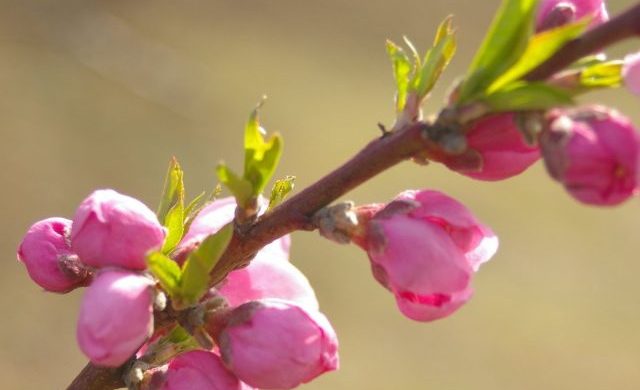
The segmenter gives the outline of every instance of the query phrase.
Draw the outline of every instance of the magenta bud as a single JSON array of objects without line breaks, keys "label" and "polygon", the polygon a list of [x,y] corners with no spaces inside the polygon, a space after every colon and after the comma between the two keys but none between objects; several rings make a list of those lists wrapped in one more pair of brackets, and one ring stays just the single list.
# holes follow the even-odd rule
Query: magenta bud
[{"label": "magenta bud", "polygon": [[84,200],[77,209],[73,222],[71,233],[71,242],[72,248],[84,263],[96,267],[115,266],[135,270],[142,270],[146,268],[145,256],[148,251],[161,248],[166,235],[166,229],[160,225],[156,216],[148,207],[138,200],[111,190],[97,190]]},{"label": "magenta bud", "polygon": [[502,180],[520,174],[540,158],[538,146],[527,144],[522,133],[517,127],[515,114],[510,113],[493,115],[480,119],[470,126],[466,134],[467,150],[461,155],[447,155],[437,159],[456,172],[475,179],[490,181]]},{"label": "magenta bud", "polygon": [[230,306],[235,307],[247,302],[264,298],[278,298],[291,301],[312,310],[318,310],[319,305],[313,289],[305,275],[292,264],[286,261],[273,260],[268,252],[260,251],[247,267],[231,272],[218,288],[218,292],[225,298]]},{"label": "magenta bud", "polygon": [[95,364],[103,366],[118,366],[124,363],[140,348],[147,338],[151,336],[153,329],[152,288],[154,284],[149,278],[127,271],[104,270],[99,272],[83,296],[80,309],[77,330],[77,338],[80,348],[87,357]]},{"label": "magenta bud", "polygon": [[608,14],[604,0],[542,0],[539,5],[538,15],[536,21],[536,30],[541,31],[556,27],[576,21],[585,17],[592,17],[591,26],[603,23],[609,19]]},{"label": "magenta bud", "polygon": [[171,360],[166,370],[163,374],[163,384],[159,387],[154,388],[162,390],[251,390],[252,388],[239,380],[235,375],[225,368],[219,356],[212,352],[201,350],[196,350],[184,353]]},{"label": "magenta bud", "polygon": [[450,315],[466,302],[472,296],[471,281],[473,273],[497,252],[498,240],[490,228],[478,221],[464,205],[437,191],[404,191],[385,208],[379,211],[369,223],[367,237],[364,246],[368,253],[375,278],[394,294],[400,311],[409,318],[419,321],[430,321]]},{"label": "magenta bud", "polygon": [[26,267],[30,277],[33,281],[46,290],[51,292],[66,293],[77,287],[86,285],[90,278],[90,273],[71,250],[68,240],[68,234],[71,228],[71,221],[64,218],[49,218],[37,222],[30,227],[18,248],[17,257]]},{"label": "magenta bud", "polygon": [[628,90],[634,94],[640,97],[640,52],[628,55],[624,58],[624,62],[622,72],[624,83]]},{"label": "magenta bud", "polygon": [[336,334],[326,317],[322,314],[287,301],[276,299],[264,299],[243,304],[231,312],[226,327],[216,336],[224,364],[245,383],[260,389],[291,389],[303,383],[307,383],[323,373],[337,369],[339,364],[337,351],[338,345]]},{"label": "magenta bud", "polygon": [[[232,197],[226,197],[215,201],[205,206],[198,214],[191,224],[188,231],[181,240],[175,250],[175,257],[179,263],[185,260],[189,253],[199,245],[206,237],[215,233],[234,219],[236,207],[236,200]],[[287,261],[289,256],[290,242],[290,236],[287,235],[275,240],[259,251],[273,260],[280,260]],[[266,200],[261,197],[257,203],[264,205]],[[265,207],[260,207],[260,212],[264,211]]]},{"label": "magenta bud", "polygon": [[640,139],[631,122],[617,111],[600,106],[589,106],[563,111],[558,110],[552,113],[548,130],[542,134],[541,145],[547,170],[553,178],[562,183],[567,191],[576,199],[586,204],[608,206],[620,204],[638,192]]}]

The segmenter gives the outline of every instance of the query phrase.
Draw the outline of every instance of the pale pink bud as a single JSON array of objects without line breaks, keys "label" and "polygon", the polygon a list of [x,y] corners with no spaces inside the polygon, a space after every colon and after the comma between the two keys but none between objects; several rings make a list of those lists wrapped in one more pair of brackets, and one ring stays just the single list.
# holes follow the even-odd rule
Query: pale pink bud
[{"label": "pale pink bud", "polygon": [[468,149],[463,155],[444,156],[441,161],[451,169],[457,172],[475,179],[491,181],[502,180],[520,174],[539,159],[539,150],[537,146],[527,144],[522,133],[517,127],[515,115],[510,113],[492,115],[481,119],[474,123],[468,130],[466,137]]},{"label": "pale pink bud", "polygon": [[51,292],[64,293],[72,290],[77,287],[86,285],[90,278],[89,272],[71,250],[67,237],[71,227],[71,221],[64,218],[48,218],[32,225],[24,237],[18,249],[17,257],[26,267],[30,277],[33,281],[46,290]]},{"label": "pale pink bud", "polygon": [[196,350],[184,353],[171,360],[164,374],[164,383],[160,389],[161,390],[251,390],[252,388],[239,380],[236,376],[225,368],[219,356],[212,352],[200,350]]},{"label": "pale pink bud", "polygon": [[604,0],[542,0],[539,5],[539,9],[537,17],[536,30],[541,31],[567,24],[588,16],[592,18],[591,25],[601,24],[609,19],[608,14]]},{"label": "pale pink bud", "polygon": [[318,310],[319,305],[313,289],[305,275],[292,264],[286,261],[274,261],[267,253],[260,251],[247,267],[231,272],[218,288],[218,292],[225,298],[230,306],[234,307],[250,301],[265,298],[279,298],[291,301],[312,310]]},{"label": "pale pink bud", "polygon": [[625,57],[622,72],[624,83],[628,90],[634,94],[640,96],[640,52],[634,54],[630,54]]},{"label": "pale pink bud", "polygon": [[[181,240],[176,249],[176,259],[180,262],[208,236],[215,233],[234,219],[236,207],[236,200],[232,197],[226,197],[215,201],[205,206],[198,214],[191,224],[188,231]],[[290,236],[286,235],[274,241],[263,248],[259,253],[263,253],[273,260],[280,260],[287,261],[289,256],[290,242]],[[266,202],[263,198],[259,198],[259,203],[263,204]],[[261,211],[264,211],[264,207],[261,207]]]},{"label": "pale pink bud", "polygon": [[468,300],[472,294],[470,283],[474,272],[494,255],[498,246],[498,240],[490,228],[478,221],[464,205],[437,191],[404,191],[369,221],[367,236],[363,246],[367,250],[375,278],[394,294],[399,308],[404,315],[418,321],[430,321],[450,315]]},{"label": "pale pink bud", "polygon": [[166,235],[166,229],[161,226],[156,216],[146,205],[134,198],[120,194],[112,190],[97,190],[84,200],[77,209],[73,222],[71,233],[71,244],[73,249],[84,263],[96,267],[114,266],[137,270],[142,270],[146,268],[145,256],[148,251],[160,248]]},{"label": "pale pink bud", "polygon": [[243,381],[252,386],[262,389],[290,389],[312,380],[321,374],[338,368],[337,337],[327,318],[319,312],[306,309],[291,302],[275,299],[264,299],[243,304],[232,311],[225,328],[216,336],[224,364]]},{"label": "pale pink bud", "polygon": [[81,350],[93,363],[103,366],[117,366],[122,364],[135,353],[152,333],[153,329],[152,287],[154,283],[149,279],[133,272],[110,270],[104,270],[99,273],[86,291],[81,303],[77,329],[77,339]]},{"label": "pale pink bud", "polygon": [[546,168],[552,177],[562,183],[570,194],[583,203],[594,205],[618,205],[638,192],[640,138],[629,120],[616,111],[600,106],[589,106],[565,111],[558,111],[551,113],[549,129],[543,133],[541,140]]}]

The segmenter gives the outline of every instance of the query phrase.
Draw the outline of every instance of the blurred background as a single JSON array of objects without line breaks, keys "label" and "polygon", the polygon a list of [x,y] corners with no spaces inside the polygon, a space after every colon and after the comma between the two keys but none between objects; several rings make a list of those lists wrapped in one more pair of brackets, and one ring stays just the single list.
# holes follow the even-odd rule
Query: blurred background
[{"label": "blurred background", "polygon": [[[0,1],[0,167],[2,216],[6,223],[0,242],[4,265],[0,277],[0,389],[63,389],[86,362],[75,343],[75,323],[82,290],[63,296],[41,292],[15,258],[16,247],[30,224],[48,216],[72,217],[77,204],[94,189],[109,187],[141,199],[155,210],[169,158],[175,154],[185,169],[187,189],[192,196],[215,185],[214,167],[221,158],[240,169],[243,124],[262,93],[270,96],[261,116],[266,129],[284,134],[285,152],[278,175],[296,175],[299,190],[340,164],[380,132],[375,124],[393,122],[393,81],[383,45],[387,37],[399,42],[406,33],[421,50],[430,44],[438,22],[452,12],[458,32],[459,52],[424,111],[436,112],[450,82],[464,71],[500,1],[496,0],[301,1],[297,0],[244,1],[164,0],[8,0]],[[291,260],[307,274],[341,339],[341,369],[302,387],[310,389],[640,389],[640,208],[637,198],[611,210],[579,205],[547,177],[540,163],[519,177],[500,183],[474,182],[438,166],[420,167],[407,162],[370,181],[346,197],[359,203],[386,201],[406,188],[435,188],[460,199],[497,232],[502,242],[498,255],[475,276],[476,297],[454,316],[434,323],[415,323],[399,315],[391,295],[373,280],[365,254],[356,247],[335,245],[312,233],[295,233]],[[639,124],[638,100],[622,90],[588,96],[624,111]],[[613,15],[633,2],[611,0],[608,7]],[[637,41],[613,49],[617,55],[640,48]]]}]

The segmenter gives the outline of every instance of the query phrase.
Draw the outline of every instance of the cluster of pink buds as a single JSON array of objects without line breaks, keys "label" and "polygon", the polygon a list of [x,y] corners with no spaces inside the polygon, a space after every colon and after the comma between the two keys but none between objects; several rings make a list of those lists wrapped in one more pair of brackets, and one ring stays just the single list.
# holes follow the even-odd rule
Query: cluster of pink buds
[{"label": "cluster of pink buds", "polygon": [[[161,366],[152,367],[140,386],[152,389],[216,388],[233,389],[290,389],[307,382],[321,374],[338,368],[337,337],[327,318],[319,312],[319,305],[312,287],[304,275],[288,260],[290,237],[285,236],[264,247],[247,267],[231,272],[221,284],[212,289],[209,295],[225,302],[206,314],[206,328],[217,343],[212,350],[196,350],[178,355]],[[18,251],[19,259],[24,262],[33,280],[49,291],[66,292],[78,286],[89,285],[82,300],[77,329],[78,344],[94,364],[105,366],[119,366],[134,356],[142,357],[154,332],[154,300],[158,290],[152,277],[145,272],[147,254],[162,247],[167,232],[153,212],[140,202],[111,190],[101,190],[93,193],[80,204],[73,221],[53,218],[36,223],[26,235]],[[232,198],[225,198],[211,203],[203,208],[173,252],[177,262],[181,263],[206,238],[234,219],[236,204]]]}]

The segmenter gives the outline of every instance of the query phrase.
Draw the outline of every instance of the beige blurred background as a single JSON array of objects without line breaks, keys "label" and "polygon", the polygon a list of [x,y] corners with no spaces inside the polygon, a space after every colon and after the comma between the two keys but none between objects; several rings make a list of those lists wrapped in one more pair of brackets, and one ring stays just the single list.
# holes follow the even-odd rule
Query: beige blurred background
[{"label": "beige blurred background", "polygon": [[[240,167],[242,126],[250,110],[264,92],[270,96],[262,114],[266,129],[283,132],[286,148],[278,175],[296,174],[299,190],[336,166],[379,133],[376,122],[391,124],[393,84],[384,49],[385,37],[399,41],[406,33],[420,49],[429,44],[438,21],[453,12],[459,35],[459,52],[425,111],[436,111],[449,82],[464,71],[499,1],[425,0],[312,1],[294,0],[249,1],[17,0],[0,2],[0,157],[4,230],[0,242],[4,266],[0,276],[0,389],[63,389],[87,361],[76,347],[74,328],[81,291],[64,296],[42,293],[15,259],[15,249],[30,223],[48,216],[72,216],[77,204],[94,189],[109,187],[139,198],[156,208],[168,159],[175,154],[185,168],[187,189],[192,196],[215,185],[214,166],[221,159]],[[434,323],[415,323],[400,316],[390,295],[372,279],[365,255],[355,247],[333,245],[313,233],[295,233],[292,259],[309,277],[340,338],[342,368],[311,383],[304,389],[640,389],[640,208],[637,198],[616,209],[597,209],[576,204],[546,176],[540,164],[513,180],[497,183],[474,182],[437,166],[419,167],[406,162],[347,195],[358,203],[387,200],[405,188],[439,188],[463,201],[501,236],[500,253],[476,275],[474,299],[454,316]],[[593,96],[625,111],[640,125],[638,101],[622,90]],[[632,2],[612,0],[609,7],[613,14]],[[617,54],[640,47],[637,41],[617,48]]]}]

